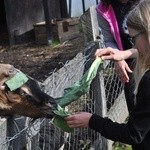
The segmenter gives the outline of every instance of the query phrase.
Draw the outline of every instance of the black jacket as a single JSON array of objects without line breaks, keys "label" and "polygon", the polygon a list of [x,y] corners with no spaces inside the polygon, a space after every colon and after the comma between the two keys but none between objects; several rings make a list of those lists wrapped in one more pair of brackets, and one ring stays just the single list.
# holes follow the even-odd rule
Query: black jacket
[{"label": "black jacket", "polygon": [[133,149],[134,150],[150,150],[150,70],[148,70],[144,75],[141,80],[139,85],[138,92],[136,96],[136,105],[131,114],[130,115],[128,122],[125,124],[123,123],[121,124],[114,122],[108,118],[103,118],[95,114],[93,114],[89,122],[89,126],[90,128],[95,130],[102,134],[102,136],[103,136],[114,141],[117,141],[132,145]]}]

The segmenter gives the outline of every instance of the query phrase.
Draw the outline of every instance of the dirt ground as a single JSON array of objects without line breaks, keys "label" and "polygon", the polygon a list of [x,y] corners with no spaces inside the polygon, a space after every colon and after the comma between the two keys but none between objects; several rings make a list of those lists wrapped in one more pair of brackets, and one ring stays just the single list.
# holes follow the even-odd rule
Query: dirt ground
[{"label": "dirt ground", "polygon": [[14,65],[15,67],[19,69],[23,72],[36,79],[39,81],[43,82],[49,75],[50,77],[51,72],[55,71],[60,68],[65,64],[65,62],[70,60],[74,57],[75,57],[77,53],[83,49],[84,45],[84,38],[82,33],[80,33],[78,37],[74,39],[65,42],[56,47],[49,46],[45,45],[40,45],[37,43],[32,43],[10,47],[5,45],[0,45],[0,63],[6,63]]}]

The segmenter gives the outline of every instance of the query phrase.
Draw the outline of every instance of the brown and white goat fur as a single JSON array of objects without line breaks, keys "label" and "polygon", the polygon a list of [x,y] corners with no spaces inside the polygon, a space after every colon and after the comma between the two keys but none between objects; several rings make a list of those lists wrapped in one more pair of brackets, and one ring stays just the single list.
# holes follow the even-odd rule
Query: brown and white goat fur
[{"label": "brown and white goat fur", "polygon": [[54,99],[42,91],[39,86],[37,81],[29,77],[29,80],[23,85],[19,88],[13,91],[12,91],[5,85],[5,81],[6,81],[16,74],[16,73],[18,70],[11,65],[7,64],[0,64],[0,116],[14,115],[15,114],[21,115],[29,117],[34,118],[34,119],[42,117],[51,118],[53,117],[53,110],[56,109],[57,105]]}]

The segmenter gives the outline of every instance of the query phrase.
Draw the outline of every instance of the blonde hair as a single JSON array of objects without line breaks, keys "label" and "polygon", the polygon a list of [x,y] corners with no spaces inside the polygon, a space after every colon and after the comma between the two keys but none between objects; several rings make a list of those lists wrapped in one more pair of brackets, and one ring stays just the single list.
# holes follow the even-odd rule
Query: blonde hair
[{"label": "blonde hair", "polygon": [[142,77],[146,70],[148,70],[150,67],[150,0],[141,0],[129,13],[127,17],[127,26],[140,32],[141,31],[145,31],[145,35],[148,40],[148,43],[145,56],[143,56],[139,55],[137,59],[137,63],[135,71],[135,78],[137,86],[138,88],[138,85]]}]

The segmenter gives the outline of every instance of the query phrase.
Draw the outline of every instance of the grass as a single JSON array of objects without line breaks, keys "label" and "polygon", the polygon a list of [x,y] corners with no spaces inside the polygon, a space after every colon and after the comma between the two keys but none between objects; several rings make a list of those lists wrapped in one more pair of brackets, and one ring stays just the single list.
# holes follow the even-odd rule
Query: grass
[{"label": "grass", "polygon": [[56,48],[60,46],[60,41],[58,40],[52,40],[52,46],[51,44],[52,48]]},{"label": "grass", "polygon": [[81,34],[83,31],[83,27],[81,22],[79,22],[78,26],[78,30]]},{"label": "grass", "polygon": [[116,141],[113,145],[113,150],[132,150],[132,147],[129,145],[117,142]]}]

